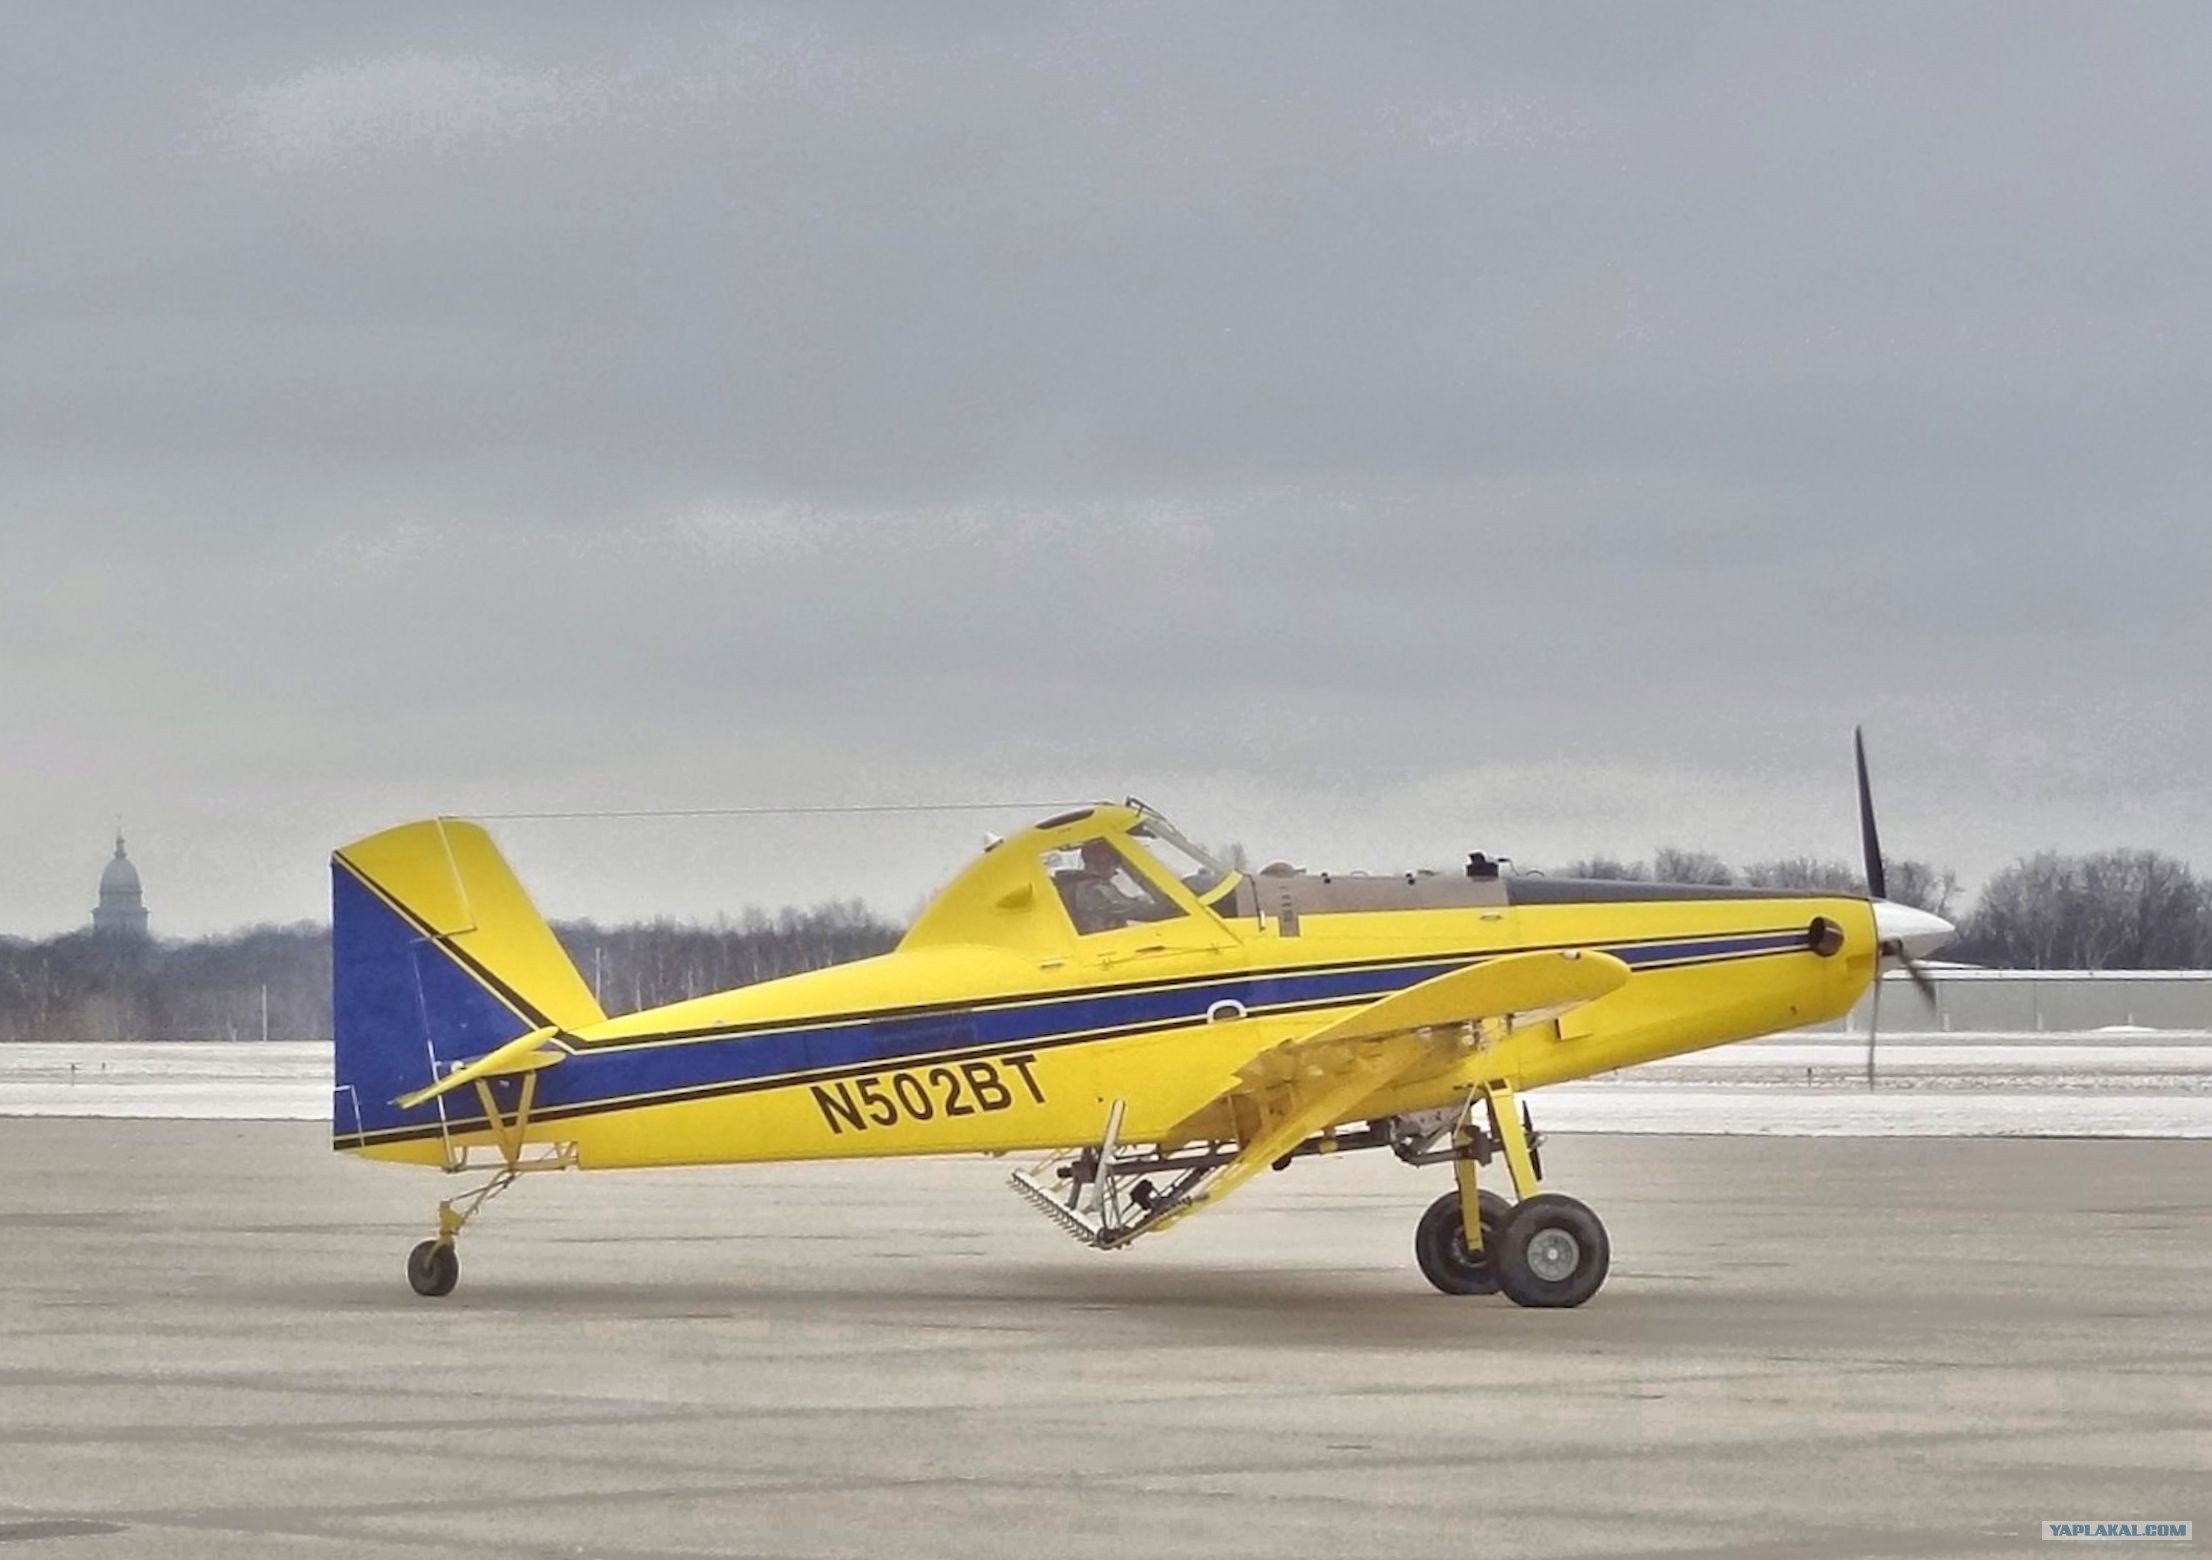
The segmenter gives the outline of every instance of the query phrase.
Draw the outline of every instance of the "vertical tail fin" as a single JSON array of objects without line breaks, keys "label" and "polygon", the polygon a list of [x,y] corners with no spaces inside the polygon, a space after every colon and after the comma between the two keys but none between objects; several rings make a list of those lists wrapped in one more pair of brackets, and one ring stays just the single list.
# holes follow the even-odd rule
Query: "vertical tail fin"
[{"label": "vertical tail fin", "polygon": [[440,819],[404,825],[341,847],[333,856],[334,1147],[367,1148],[383,1137],[413,1137],[446,1121],[444,1100],[403,1111],[394,1101],[427,1086],[453,1067],[540,1028],[575,1030],[604,1020],[599,1005],[483,829],[476,824]]}]

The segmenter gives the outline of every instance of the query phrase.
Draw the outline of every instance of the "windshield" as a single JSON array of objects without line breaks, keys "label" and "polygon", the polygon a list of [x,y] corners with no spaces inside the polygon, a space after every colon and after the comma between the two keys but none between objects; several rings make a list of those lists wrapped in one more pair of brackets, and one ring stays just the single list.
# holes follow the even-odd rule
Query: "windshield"
[{"label": "windshield", "polygon": [[1185,839],[1163,820],[1147,816],[1129,831],[1129,837],[1146,850],[1196,897],[1203,900],[1221,886],[1231,875],[1231,871]]}]

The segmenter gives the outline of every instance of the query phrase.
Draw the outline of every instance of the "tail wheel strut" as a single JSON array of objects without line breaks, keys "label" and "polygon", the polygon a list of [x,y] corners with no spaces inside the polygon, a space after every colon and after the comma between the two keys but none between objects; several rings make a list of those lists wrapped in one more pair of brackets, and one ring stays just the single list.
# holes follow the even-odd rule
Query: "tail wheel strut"
[{"label": "tail wheel strut", "polygon": [[[578,1162],[574,1144],[555,1144],[550,1152],[533,1158],[524,1155],[537,1075],[533,1072],[523,1074],[516,1106],[512,1113],[502,1112],[488,1079],[477,1078],[473,1084],[502,1163],[485,1184],[438,1204],[438,1234],[412,1248],[405,1265],[411,1289],[428,1299],[446,1296],[456,1287],[459,1275],[457,1240],[463,1228],[489,1202],[525,1174],[570,1168]],[[449,1157],[446,1167],[450,1173],[468,1169],[468,1151],[465,1147]]]}]

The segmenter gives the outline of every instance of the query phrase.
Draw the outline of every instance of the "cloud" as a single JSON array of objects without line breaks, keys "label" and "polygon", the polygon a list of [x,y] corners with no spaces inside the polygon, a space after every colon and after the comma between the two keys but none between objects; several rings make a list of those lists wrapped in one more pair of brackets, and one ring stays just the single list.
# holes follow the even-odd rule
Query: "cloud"
[{"label": "cloud", "polygon": [[[727,19],[678,37],[642,28],[620,52],[595,51],[544,62],[485,50],[469,52],[409,48],[313,65],[222,94],[210,105],[208,144],[242,153],[259,169],[295,173],[376,158],[510,152],[532,142],[609,127],[665,134],[712,116],[718,106],[737,98],[752,103],[803,94],[818,106],[851,88],[864,61],[829,49],[809,30]],[[512,40],[527,49],[546,40],[518,32]]]},{"label": "cloud", "polygon": [[[1185,5],[447,7],[288,8],[213,25],[167,6],[34,12],[0,67],[6,376],[0,383],[0,723],[28,758],[0,775],[0,928],[70,924],[119,809],[172,929],[315,911],[326,847],[413,811],[1138,790],[1206,832],[1276,853],[1378,868],[1481,846],[1536,859],[1673,842],[1746,854],[1835,851],[1845,733],[1869,720],[1898,847],[1980,873],[2042,844],[2141,843],[2202,854],[2206,770],[2212,306],[2199,149],[2212,139],[2202,10],[1872,6],[1774,14],[1695,5],[1597,13],[1437,5],[1375,18],[1323,6],[1252,15]],[[562,883],[674,909],[857,889],[901,910],[933,872],[930,836],[876,862],[818,837],[773,836],[715,861],[614,849]]]},{"label": "cloud", "polygon": [[593,84],[563,78],[557,71],[519,69],[495,60],[409,52],[339,65],[318,66],[238,94],[220,115],[231,139],[264,167],[289,171],[371,155],[416,151],[439,153],[474,145],[494,145],[581,124],[604,113],[604,96]]}]

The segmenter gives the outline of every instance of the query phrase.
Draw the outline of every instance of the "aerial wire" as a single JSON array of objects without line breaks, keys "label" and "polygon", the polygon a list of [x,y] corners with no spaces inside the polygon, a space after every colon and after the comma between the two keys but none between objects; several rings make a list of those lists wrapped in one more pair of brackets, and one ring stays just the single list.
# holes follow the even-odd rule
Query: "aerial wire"
[{"label": "aerial wire", "polygon": [[835,804],[693,808],[471,812],[461,816],[483,821],[610,820],[713,817],[756,817],[909,814],[965,812],[1041,811],[1062,809],[1074,805],[1066,800],[1018,801],[996,802],[873,804]]}]

